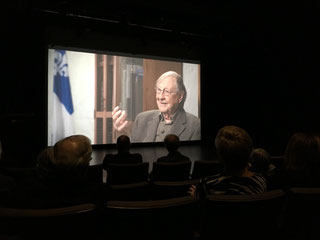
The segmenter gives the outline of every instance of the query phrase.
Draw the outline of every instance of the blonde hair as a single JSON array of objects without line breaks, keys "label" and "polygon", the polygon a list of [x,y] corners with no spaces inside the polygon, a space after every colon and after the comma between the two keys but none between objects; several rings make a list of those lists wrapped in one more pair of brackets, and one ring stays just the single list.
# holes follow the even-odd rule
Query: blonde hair
[{"label": "blonde hair", "polygon": [[61,140],[56,143],[53,147],[53,156],[52,160],[53,164],[57,166],[72,167],[83,167],[88,166],[92,158],[91,157],[92,151],[91,142],[89,138],[83,135],[72,135]]}]

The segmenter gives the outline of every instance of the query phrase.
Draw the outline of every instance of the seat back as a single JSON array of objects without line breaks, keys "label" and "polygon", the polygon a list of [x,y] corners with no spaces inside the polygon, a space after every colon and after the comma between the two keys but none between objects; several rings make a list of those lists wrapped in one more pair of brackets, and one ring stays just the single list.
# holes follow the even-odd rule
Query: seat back
[{"label": "seat back", "polygon": [[194,163],[192,173],[192,179],[195,179],[207,177],[212,175],[216,175],[222,173],[224,169],[224,165],[220,162],[216,161],[200,160],[196,160],[198,161],[194,161]]},{"label": "seat back", "polygon": [[98,164],[96,165],[90,165],[88,169],[88,177],[89,181],[96,183],[103,183],[103,171],[102,164]]},{"label": "seat back", "polygon": [[110,200],[117,201],[140,201],[149,200],[151,199],[150,194],[150,186],[149,182],[145,181],[145,182],[134,183],[128,184],[116,184],[110,185],[110,191],[108,199]]},{"label": "seat back", "polygon": [[95,219],[96,215],[96,206],[93,204],[82,204],[73,206],[61,208],[47,209],[24,209],[4,208],[0,208],[0,239],[12,236],[23,239],[91,239],[94,237],[96,224]]},{"label": "seat back", "polygon": [[110,184],[128,184],[142,182],[148,181],[149,169],[149,162],[143,162],[143,163],[121,164],[116,164],[110,163],[106,165],[107,177],[107,178],[106,182]]},{"label": "seat back", "polygon": [[35,176],[37,171],[37,168],[33,167],[23,168],[17,167],[14,167],[10,168],[5,168],[1,169],[1,173],[4,175],[9,176],[15,179],[16,182],[19,183],[22,181],[24,181],[26,178]]},{"label": "seat back", "polygon": [[188,180],[190,176],[191,162],[191,161],[187,162],[153,162],[153,164],[151,178],[154,181],[179,181]]},{"label": "seat back", "polygon": [[200,183],[200,179],[193,179],[195,180],[174,181],[153,181],[151,185],[152,199],[164,199],[188,196],[189,194],[188,192],[191,185],[197,185]]},{"label": "seat back", "polygon": [[287,193],[288,196],[286,205],[286,209],[284,215],[283,228],[285,233],[285,237],[289,239],[316,239],[319,237],[320,217],[320,188],[291,188]]},{"label": "seat back", "polygon": [[227,239],[238,238],[243,234],[246,239],[257,239],[257,235],[259,239],[269,239],[276,236],[279,232],[279,223],[285,199],[285,192],[281,190],[275,190],[254,195],[208,195],[204,203],[202,218],[202,235],[203,239],[212,239],[212,236],[220,237],[225,237]]},{"label": "seat back", "polygon": [[195,197],[187,196],[189,197],[175,198],[163,200],[141,201],[109,201],[107,207],[104,219],[105,229],[105,235],[106,239],[162,239],[192,239],[193,235],[193,221],[199,221],[193,217],[198,210],[198,201]]}]

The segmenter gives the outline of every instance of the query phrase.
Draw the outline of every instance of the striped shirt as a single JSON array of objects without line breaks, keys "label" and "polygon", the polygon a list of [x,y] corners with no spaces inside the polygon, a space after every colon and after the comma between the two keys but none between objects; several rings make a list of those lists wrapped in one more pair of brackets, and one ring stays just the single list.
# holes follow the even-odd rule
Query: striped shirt
[{"label": "striped shirt", "polygon": [[267,191],[267,181],[262,175],[255,173],[253,176],[247,177],[229,176],[217,175],[217,177],[206,182],[206,189],[208,194],[218,194],[241,195],[251,195]]}]

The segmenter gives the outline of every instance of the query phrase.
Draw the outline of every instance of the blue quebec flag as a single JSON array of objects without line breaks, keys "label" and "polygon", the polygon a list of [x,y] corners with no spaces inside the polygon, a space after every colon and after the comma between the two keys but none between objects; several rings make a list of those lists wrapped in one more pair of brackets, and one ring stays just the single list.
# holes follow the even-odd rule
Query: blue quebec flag
[{"label": "blue quebec flag", "polygon": [[73,105],[69,75],[68,70],[67,55],[65,50],[55,50],[54,55],[54,68],[53,91],[53,116],[52,137],[51,142],[52,146],[56,141],[58,141],[63,138],[74,134],[73,117],[74,110]]},{"label": "blue quebec flag", "polygon": [[55,69],[54,82],[54,92],[58,97],[60,101],[64,106],[70,115],[74,112],[73,107],[69,77],[68,72],[68,68],[66,52],[65,50],[54,50],[56,51],[55,55],[54,64]]}]

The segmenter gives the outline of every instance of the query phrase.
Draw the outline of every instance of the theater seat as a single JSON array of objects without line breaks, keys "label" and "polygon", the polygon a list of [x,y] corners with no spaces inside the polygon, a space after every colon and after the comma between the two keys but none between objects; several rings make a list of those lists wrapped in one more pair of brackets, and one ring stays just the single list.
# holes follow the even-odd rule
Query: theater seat
[{"label": "theater seat", "polygon": [[283,227],[286,239],[319,239],[320,217],[320,188],[291,188],[287,194],[288,196],[286,205],[286,209],[283,223]]},{"label": "theater seat", "polygon": [[151,199],[150,194],[150,186],[149,182],[145,181],[145,182],[134,183],[128,184],[116,184],[110,185],[110,190],[108,198],[109,200],[126,201],[138,201],[149,200]]},{"label": "theater seat", "polygon": [[97,164],[95,165],[90,165],[88,169],[88,180],[94,183],[100,184],[98,183],[103,183],[103,171],[102,164]]},{"label": "theater seat", "polygon": [[152,172],[149,178],[153,181],[181,181],[190,179],[191,161],[188,162],[153,162]]},{"label": "theater seat", "polygon": [[142,182],[148,181],[149,173],[149,162],[143,162],[143,163],[121,164],[116,164],[110,163],[106,165],[107,177],[107,178],[106,182],[110,184],[128,184]]},{"label": "theater seat", "polygon": [[194,180],[174,181],[153,181],[151,184],[152,199],[164,199],[180,197],[187,196],[189,195],[188,192],[191,185],[197,185],[200,183],[200,179],[192,179]]},{"label": "theater seat", "polygon": [[16,182],[19,183],[29,177],[32,177],[36,175],[37,168],[33,167],[23,168],[13,167],[15,168],[3,168],[1,169],[1,173],[4,175],[9,176],[15,179]]},{"label": "theater seat", "polygon": [[213,239],[213,235],[218,239],[276,239],[280,236],[279,223],[284,205],[285,196],[285,192],[281,190],[274,190],[254,195],[209,195],[205,200],[204,207],[203,205],[201,239]]},{"label": "theater seat", "polygon": [[197,179],[206,177],[219,174],[223,172],[224,168],[224,166],[221,162],[204,160],[195,160],[194,163],[192,173],[192,179]]},{"label": "theater seat", "polygon": [[49,209],[24,209],[4,208],[0,208],[0,239],[94,239],[95,234],[99,232],[95,230],[96,224],[96,206],[93,204],[82,204],[68,207]]},{"label": "theater seat", "polygon": [[199,221],[194,217],[198,210],[198,201],[196,198],[188,196],[189,197],[175,198],[163,200],[141,201],[109,201],[103,218],[105,233],[104,232],[105,239],[128,239],[159,240],[170,239],[175,240],[180,239],[189,240],[193,239],[194,228],[193,227],[194,221]]}]

